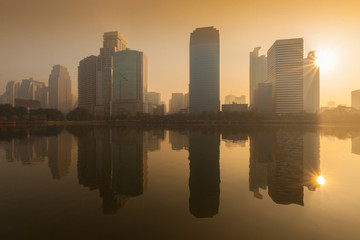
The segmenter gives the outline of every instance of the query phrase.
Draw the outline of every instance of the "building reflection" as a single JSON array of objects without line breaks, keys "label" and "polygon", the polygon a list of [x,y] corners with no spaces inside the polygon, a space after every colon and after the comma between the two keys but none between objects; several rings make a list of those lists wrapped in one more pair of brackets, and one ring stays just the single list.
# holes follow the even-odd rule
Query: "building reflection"
[{"label": "building reflection", "polygon": [[360,135],[356,134],[353,134],[351,138],[351,142],[352,146],[351,149],[353,150],[351,150],[353,154],[360,155]]},{"label": "building reflection", "polygon": [[219,133],[212,133],[190,132],[189,139],[189,151],[190,169],[189,186],[190,192],[189,207],[191,214],[198,218],[207,218],[215,216],[218,213],[220,197],[220,179],[219,156],[219,151],[220,137]]},{"label": "building reflection", "polygon": [[[4,129],[10,133],[7,134],[13,137],[8,138],[6,142],[2,142],[1,145],[5,152],[5,157],[8,162],[20,162],[25,165],[30,165],[44,162],[48,159],[48,165],[53,179],[59,179],[67,175],[69,171],[71,161],[72,135],[64,131],[62,127],[44,127],[44,128],[22,129]],[[2,132],[0,139],[4,136]]]},{"label": "building reflection", "polygon": [[261,189],[266,190],[268,187],[268,194],[276,204],[293,204],[304,205],[303,198],[304,194],[303,187],[307,187],[310,191],[315,191],[319,186],[316,180],[320,173],[320,138],[318,132],[308,132],[304,133],[295,131],[283,131],[279,130],[275,131],[267,130],[269,131],[259,131],[255,132],[250,135],[250,158],[249,181],[249,190],[254,193],[254,197],[262,199]]},{"label": "building reflection", "polygon": [[183,149],[188,150],[189,148],[189,131],[169,131],[169,142],[171,146],[172,150],[181,150]]},{"label": "building reflection", "polygon": [[245,147],[246,145],[247,140],[248,142],[248,135],[244,133],[235,133],[232,131],[224,131],[222,134],[222,139],[225,143],[225,145],[227,148],[238,147],[236,146]]},{"label": "building reflection", "polygon": [[108,128],[94,128],[89,130],[87,134],[78,138],[78,175],[79,183],[86,187],[89,187],[91,190],[98,189],[103,202],[102,206],[104,214],[115,214],[119,209],[123,208],[128,200],[132,197],[140,196],[145,191],[147,183],[147,150],[145,137],[147,137],[144,131],[130,130],[119,128],[110,129]]},{"label": "building reflection", "polygon": [[165,131],[162,129],[158,129],[156,130],[149,130],[144,132],[144,138],[146,145],[147,151],[152,152],[161,150],[160,149],[160,145],[161,141],[164,141],[165,137]]},{"label": "building reflection", "polygon": [[53,179],[60,179],[68,174],[71,162],[72,135],[65,131],[54,137],[48,137],[48,165],[51,171]]}]

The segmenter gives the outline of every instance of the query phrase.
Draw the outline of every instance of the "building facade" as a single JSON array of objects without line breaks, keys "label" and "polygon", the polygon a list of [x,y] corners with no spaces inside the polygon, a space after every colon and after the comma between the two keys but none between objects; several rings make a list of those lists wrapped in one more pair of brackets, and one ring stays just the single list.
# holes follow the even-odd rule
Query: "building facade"
[{"label": "building facade", "polygon": [[[351,94],[351,107],[356,109],[359,110],[360,110],[360,90],[354,90],[356,91],[352,91]],[[335,105],[334,103],[333,105]]]},{"label": "building facade", "polygon": [[100,54],[97,59],[96,70],[96,111],[98,115],[110,115],[110,111],[112,99],[113,89],[112,91],[113,83],[113,54],[118,51],[126,50],[128,44],[127,40],[118,32],[105,32],[103,38],[103,48],[100,49]]},{"label": "building facade", "polygon": [[249,101],[250,108],[256,108],[255,103],[255,92],[257,88],[259,83],[261,83],[266,82],[267,78],[267,59],[265,55],[263,55],[259,56],[259,51],[262,47],[256,47],[249,55],[250,59],[249,70]]},{"label": "building facade", "polygon": [[303,97],[303,87],[304,83],[303,78],[303,38],[293,39],[277,40],[268,51],[267,72],[267,81],[272,83],[273,89],[273,105],[273,112],[276,114],[298,114],[303,113],[304,108]]},{"label": "building facade", "polygon": [[71,83],[70,76],[66,67],[61,65],[55,65],[53,68],[49,78],[49,107],[52,108],[57,109],[64,113],[70,112],[72,108],[72,104]]},{"label": "building facade", "polygon": [[[146,113],[148,107],[146,98],[147,94],[147,77],[148,73],[147,68],[147,56],[142,52],[128,49],[114,53],[113,62],[113,88],[113,115],[117,115],[123,113],[135,114],[139,112],[142,113]],[[125,107],[125,105],[132,106],[133,109]],[[134,104],[138,106],[134,108]]]},{"label": "building facade", "polygon": [[189,96],[190,99],[189,104],[189,108],[190,112],[198,113],[205,111],[220,111],[219,88],[219,62],[220,64],[219,55],[220,54],[219,47],[219,31],[213,27],[196,28],[191,34],[190,41],[190,73]]},{"label": "building facade", "polygon": [[304,111],[307,113],[316,114],[320,112],[320,70],[318,66],[317,66],[315,62],[316,60],[315,51],[311,51],[310,53],[309,51],[307,58],[304,59]]},{"label": "building facade", "polygon": [[96,104],[96,65],[97,57],[92,55],[92,56],[87,57],[80,61],[78,68],[78,107],[87,109],[90,113],[94,114],[94,108]]}]

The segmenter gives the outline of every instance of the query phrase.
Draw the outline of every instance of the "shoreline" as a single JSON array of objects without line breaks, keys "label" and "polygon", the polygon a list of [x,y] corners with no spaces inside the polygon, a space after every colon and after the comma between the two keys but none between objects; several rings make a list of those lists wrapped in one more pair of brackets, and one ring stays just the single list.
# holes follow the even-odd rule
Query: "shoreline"
[{"label": "shoreline", "polygon": [[218,127],[227,126],[229,127],[234,126],[247,126],[251,127],[256,126],[272,126],[276,127],[285,126],[345,126],[360,126],[360,122],[348,121],[331,121],[309,120],[256,120],[252,121],[248,120],[241,121],[221,120],[198,120],[176,121],[155,121],[133,120],[132,121],[126,120],[93,120],[89,121],[0,121],[0,127],[28,127],[51,126],[80,126],[78,125],[87,126],[127,126],[131,127],[144,126],[187,126],[191,127],[196,126],[220,126]]}]

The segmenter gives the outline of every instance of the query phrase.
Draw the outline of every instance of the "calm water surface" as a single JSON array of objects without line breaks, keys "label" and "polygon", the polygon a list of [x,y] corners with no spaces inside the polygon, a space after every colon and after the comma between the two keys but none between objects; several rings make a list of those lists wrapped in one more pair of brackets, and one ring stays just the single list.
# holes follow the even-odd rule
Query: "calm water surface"
[{"label": "calm water surface", "polygon": [[160,239],[360,239],[360,130],[344,128],[261,128],[223,129],[211,128],[166,130],[160,129],[71,127],[66,128],[0,129],[0,239]]}]

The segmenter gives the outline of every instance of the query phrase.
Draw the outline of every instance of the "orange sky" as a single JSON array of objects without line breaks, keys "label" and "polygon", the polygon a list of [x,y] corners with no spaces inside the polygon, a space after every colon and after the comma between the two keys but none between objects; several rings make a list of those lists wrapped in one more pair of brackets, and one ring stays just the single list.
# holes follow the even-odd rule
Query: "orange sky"
[{"label": "orange sky", "polygon": [[55,0],[0,0],[0,94],[4,91],[6,82],[13,80],[20,80],[31,77],[37,80],[47,82],[52,66],[59,63],[68,67],[73,83],[73,93],[77,94],[77,67],[80,60],[89,55],[98,55],[102,42],[103,31],[118,31],[128,39],[130,48],[143,51],[148,55],[149,67],[149,91],[156,91],[162,93],[162,99],[167,101],[172,92],[187,92],[189,79],[189,35],[196,27],[213,26],[220,30],[221,77],[220,82],[221,102],[227,94],[246,95],[248,100],[248,85],[249,53],[255,46],[263,46],[261,53],[265,53],[276,39],[304,37],[305,54],[311,50],[332,50],[338,59],[333,69],[321,74],[321,106],[332,100],[339,104],[350,104],[350,91],[360,88],[360,64],[358,60],[360,53],[360,2],[356,0],[345,0],[341,1],[321,0],[284,1],[276,0],[269,1],[213,0],[191,0],[176,1],[154,0]]}]

